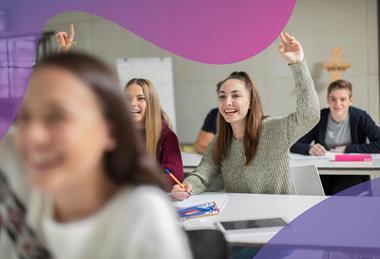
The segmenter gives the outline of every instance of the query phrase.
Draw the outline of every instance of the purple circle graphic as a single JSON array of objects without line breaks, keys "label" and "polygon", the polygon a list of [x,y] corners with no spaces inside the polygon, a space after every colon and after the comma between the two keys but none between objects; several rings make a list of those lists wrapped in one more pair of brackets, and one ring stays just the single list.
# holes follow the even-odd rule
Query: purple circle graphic
[{"label": "purple circle graphic", "polygon": [[380,254],[380,240],[379,236],[380,224],[379,218],[380,208],[380,178],[378,178],[355,186],[328,198],[302,214],[285,227],[275,236],[256,254],[255,259],[266,259],[285,258],[289,259],[308,258],[319,258],[323,259],[332,258],[340,259],[361,258],[379,258]]},{"label": "purple circle graphic", "polygon": [[6,36],[40,32],[45,23],[53,16],[65,11],[79,11],[86,12],[100,16],[109,20],[140,36],[158,46],[185,58],[205,63],[222,64],[240,61],[257,54],[271,44],[286,24],[295,5],[295,0],[255,0],[233,1],[203,1],[199,0],[185,1],[159,0],[155,1],[141,0],[137,1],[113,0],[107,1],[85,0],[51,1],[47,0],[21,1],[3,0],[0,5],[0,11],[4,12],[8,24],[6,32],[0,32],[0,37]]},{"label": "purple circle graphic", "polygon": [[56,1],[44,0],[24,1],[2,0],[0,4],[0,134],[2,137],[13,121],[25,91],[26,84],[36,52],[32,47],[37,39],[27,37],[39,35],[47,21],[52,17],[65,11],[81,11],[100,16],[111,21],[140,36],[150,42],[166,50],[190,60],[214,64],[224,64],[240,61],[257,54],[271,44],[286,24],[295,5],[295,0],[252,0],[230,1],[203,1],[199,0],[187,1],[157,0],[153,1],[143,0],[111,0],[107,1],[93,0],[74,0]]}]

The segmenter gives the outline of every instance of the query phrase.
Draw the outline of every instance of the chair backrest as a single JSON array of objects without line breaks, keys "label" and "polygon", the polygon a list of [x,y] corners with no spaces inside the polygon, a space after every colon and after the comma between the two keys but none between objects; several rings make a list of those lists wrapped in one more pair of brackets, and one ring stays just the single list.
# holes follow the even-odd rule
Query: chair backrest
[{"label": "chair backrest", "polygon": [[325,194],[323,188],[317,168],[313,165],[309,165],[305,166],[290,167],[291,172],[297,195],[307,195],[324,196]]},{"label": "chair backrest", "polygon": [[229,249],[228,244],[222,232],[218,230],[205,229],[203,230],[187,230],[186,233],[188,237],[193,256],[194,259],[209,259],[213,258],[222,259],[229,259]]}]

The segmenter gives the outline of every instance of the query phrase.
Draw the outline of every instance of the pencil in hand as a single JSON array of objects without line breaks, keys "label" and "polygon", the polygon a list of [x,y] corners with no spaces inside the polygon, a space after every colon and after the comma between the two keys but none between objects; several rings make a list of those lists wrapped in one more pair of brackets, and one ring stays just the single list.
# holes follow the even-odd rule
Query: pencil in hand
[{"label": "pencil in hand", "polygon": [[[186,186],[182,183],[171,173],[169,169],[168,170],[167,168],[163,171],[172,178],[180,187],[186,191]],[[186,192],[190,195],[192,194],[190,192]]]}]

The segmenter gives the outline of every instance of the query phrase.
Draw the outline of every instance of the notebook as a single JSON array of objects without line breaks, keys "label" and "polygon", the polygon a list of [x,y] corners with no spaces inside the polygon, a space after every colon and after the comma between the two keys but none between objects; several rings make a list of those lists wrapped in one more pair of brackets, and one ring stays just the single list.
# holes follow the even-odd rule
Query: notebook
[{"label": "notebook", "polygon": [[226,203],[228,198],[226,193],[203,193],[201,194],[195,194],[191,195],[188,199],[182,201],[178,201],[174,202],[174,206],[177,208],[181,208],[193,206],[197,205],[211,202],[215,202],[217,207],[221,211]]},{"label": "notebook", "polygon": [[[223,193],[217,193],[219,194],[211,193],[202,193],[204,194],[194,195],[190,196],[187,200],[174,202],[174,206],[175,206],[178,212],[185,209],[203,209],[203,213],[196,214],[191,217],[185,217],[184,219],[192,218],[196,217],[205,216],[210,216],[215,215],[221,212],[227,202],[227,194]],[[187,213],[190,214],[192,213]]]},{"label": "notebook", "polygon": [[335,160],[333,161],[342,162],[370,162],[372,161],[372,157],[371,154],[336,154],[335,156]]},{"label": "notebook", "polygon": [[178,208],[177,211],[179,216],[181,220],[185,220],[193,218],[215,215],[219,213],[219,210],[215,202],[209,202],[211,203],[206,203],[193,206],[184,208]]}]

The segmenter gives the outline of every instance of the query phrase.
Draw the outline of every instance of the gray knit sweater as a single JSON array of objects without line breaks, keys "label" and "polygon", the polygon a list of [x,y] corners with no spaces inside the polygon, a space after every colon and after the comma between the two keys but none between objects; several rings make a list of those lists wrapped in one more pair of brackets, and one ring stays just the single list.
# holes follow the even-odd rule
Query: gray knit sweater
[{"label": "gray knit sweater", "polygon": [[199,193],[204,192],[213,181],[218,174],[222,174],[225,192],[255,193],[270,194],[294,194],[295,190],[290,172],[288,152],[290,148],[296,141],[310,130],[318,123],[320,116],[320,108],[318,99],[310,73],[304,61],[296,64],[290,65],[295,81],[297,103],[296,112],[284,117],[267,117],[262,122],[261,134],[256,155],[249,165],[244,166],[246,159],[242,140],[232,139],[226,159],[222,162],[221,166],[217,166],[214,162],[212,156],[214,141],[210,144],[199,166],[183,181],[192,185],[192,193]]}]

